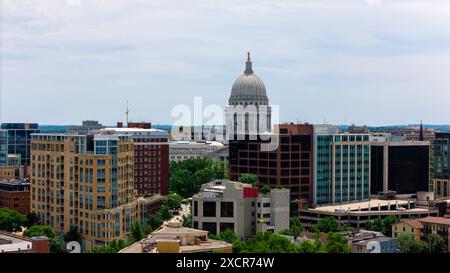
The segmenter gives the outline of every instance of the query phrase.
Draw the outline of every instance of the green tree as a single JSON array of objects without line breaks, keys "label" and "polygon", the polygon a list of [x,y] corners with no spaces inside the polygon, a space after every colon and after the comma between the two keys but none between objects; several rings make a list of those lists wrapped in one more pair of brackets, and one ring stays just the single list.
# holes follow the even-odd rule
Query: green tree
[{"label": "green tree", "polygon": [[192,214],[187,214],[189,215],[183,215],[182,217],[182,221],[183,227],[187,227],[192,228]]},{"label": "green tree", "polygon": [[264,185],[261,189],[261,193],[266,194],[270,193],[271,187],[267,185]]},{"label": "green tree", "polygon": [[290,228],[282,231],[279,234],[286,235],[297,237],[301,232],[305,231],[305,228],[301,225],[300,220],[298,216],[292,216],[290,219]]},{"label": "green tree", "polygon": [[229,229],[225,229],[225,230],[221,232],[219,236],[215,236],[214,238],[218,240],[224,241],[228,243],[234,243],[234,242],[239,240],[237,236],[234,232],[233,230]]},{"label": "green tree", "polygon": [[426,235],[425,245],[428,253],[443,253],[447,252],[447,249],[446,244],[443,238],[440,236],[436,234],[432,233]]},{"label": "green tree", "polygon": [[30,227],[37,224],[38,221],[36,213],[32,212],[28,212],[26,215],[27,219],[27,222],[26,227]]},{"label": "green tree", "polygon": [[331,232],[336,232],[340,230],[339,225],[334,217],[330,216],[326,216],[328,217],[321,218],[317,224],[313,226],[313,230],[316,231],[328,233]]},{"label": "green tree", "polygon": [[297,248],[287,239],[284,237],[270,232],[266,232],[262,233],[260,232],[251,238],[243,242],[237,243],[241,253],[294,253],[298,252]]},{"label": "green tree", "polygon": [[65,235],[64,233],[64,240],[65,242],[76,241],[81,243],[82,241],[82,236],[79,232],[78,229],[79,228],[75,226],[71,226],[69,230]]},{"label": "green tree", "polygon": [[171,209],[179,209],[181,206],[182,199],[183,199],[179,194],[175,193],[170,193],[167,200],[166,205]]},{"label": "green tree", "polygon": [[18,212],[17,211],[6,208],[0,208],[0,230],[11,232],[21,231],[21,227],[27,226],[28,221],[26,216],[25,215]]},{"label": "green tree", "polygon": [[159,213],[155,213],[153,214],[149,214],[147,217],[147,225],[152,231],[157,229],[158,228],[162,225],[164,221]]},{"label": "green tree", "polygon": [[378,218],[378,219],[368,221],[366,224],[366,229],[380,232],[387,236],[391,236],[392,234],[392,225],[399,222],[399,218],[394,215],[390,215],[383,219]]},{"label": "green tree", "polygon": [[199,159],[189,159],[178,162],[171,161],[170,165],[169,178],[170,191],[178,194],[183,198],[188,198],[197,193],[202,185],[216,179],[222,179],[227,178],[227,171],[224,165],[210,158],[203,158]]},{"label": "green tree", "polygon": [[135,221],[132,226],[131,230],[132,238],[134,242],[137,242],[143,239],[145,235],[142,227],[140,222],[139,221]]},{"label": "green tree", "polygon": [[400,252],[403,253],[423,253],[426,247],[424,243],[416,241],[414,237],[414,235],[406,233],[402,233],[397,236],[397,244]]},{"label": "green tree", "polygon": [[124,240],[120,240],[118,241],[114,239],[108,245],[100,246],[96,246],[91,249],[91,250],[85,252],[88,253],[116,253],[127,246],[127,245]]},{"label": "green tree", "polygon": [[327,241],[324,246],[324,250],[328,253],[349,253],[350,251],[347,239],[342,235],[338,233],[331,232],[329,233],[328,234]]},{"label": "green tree", "polygon": [[23,236],[28,237],[46,236],[49,240],[50,251],[58,253],[58,252],[62,252],[62,243],[60,239],[56,237],[56,233],[53,227],[41,225],[36,225],[31,227],[24,231]]},{"label": "green tree", "polygon": [[244,183],[250,184],[254,186],[257,186],[259,182],[257,176],[253,174],[247,173],[243,173],[245,174],[241,174],[241,175],[238,179],[239,182]]},{"label": "green tree", "polygon": [[168,220],[172,218],[173,216],[173,214],[169,207],[165,205],[164,205],[160,207],[157,212],[161,217],[164,220]]},{"label": "green tree", "polygon": [[54,238],[56,237],[56,233],[53,227],[41,225],[36,225],[34,226],[33,226],[24,231],[23,236],[30,237],[42,236],[46,236],[48,238]]}]

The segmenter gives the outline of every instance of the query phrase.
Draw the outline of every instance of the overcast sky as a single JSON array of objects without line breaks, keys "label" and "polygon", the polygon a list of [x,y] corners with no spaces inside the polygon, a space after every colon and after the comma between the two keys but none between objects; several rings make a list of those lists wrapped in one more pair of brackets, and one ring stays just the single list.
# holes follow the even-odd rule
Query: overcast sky
[{"label": "overcast sky", "polygon": [[62,0],[46,1],[1,0],[1,97],[1,122],[38,122],[42,124],[77,124],[86,119],[95,119],[108,126],[125,119],[126,100],[130,101],[130,119],[150,121],[154,124],[172,124],[171,110],[175,105],[184,104],[193,107],[194,96],[202,96],[204,104],[226,105],[233,82],[245,69],[246,51],[252,52],[253,70],[265,83],[270,103],[280,107],[280,121],[304,121],[320,123],[380,125],[417,123],[421,120],[427,124],[450,124],[450,1],[446,0],[331,0],[327,1],[313,0],[197,0]]}]

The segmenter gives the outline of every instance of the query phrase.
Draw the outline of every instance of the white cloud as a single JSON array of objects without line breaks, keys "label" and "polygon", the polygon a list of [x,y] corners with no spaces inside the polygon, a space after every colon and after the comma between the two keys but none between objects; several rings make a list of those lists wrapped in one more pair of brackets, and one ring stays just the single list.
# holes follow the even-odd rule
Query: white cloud
[{"label": "white cloud", "polygon": [[[3,0],[1,12],[1,62],[2,120],[36,120],[43,123],[78,123],[80,119],[96,117],[108,125],[123,117],[123,100],[130,99],[135,108],[132,113],[155,122],[170,123],[170,109],[177,103],[190,104],[194,95],[203,95],[206,102],[225,104],[233,81],[244,69],[245,52],[250,50],[253,56],[255,71],[265,81],[271,102],[281,104],[282,120],[293,120],[301,114],[314,122],[321,122],[324,117],[346,116],[367,124],[378,124],[396,122],[410,123],[420,119],[436,123],[449,123],[444,118],[450,116],[449,101],[450,43],[448,39],[450,32],[449,1],[430,0],[418,1],[384,0],[375,6],[368,5],[365,0],[326,1],[314,0],[246,0],[185,1],[179,0],[126,1],[122,0],[80,0],[80,5],[71,5],[66,1],[57,0],[37,1]],[[55,97],[61,100],[56,103],[51,100]],[[16,109],[30,109],[25,112]]]}]

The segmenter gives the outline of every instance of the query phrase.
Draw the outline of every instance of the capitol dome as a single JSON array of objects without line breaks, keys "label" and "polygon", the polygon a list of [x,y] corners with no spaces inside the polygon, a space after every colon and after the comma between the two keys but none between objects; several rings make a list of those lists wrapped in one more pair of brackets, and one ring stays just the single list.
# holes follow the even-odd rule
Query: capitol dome
[{"label": "capitol dome", "polygon": [[252,63],[250,59],[250,54],[249,52],[246,64],[246,69],[243,75],[239,76],[235,82],[234,82],[229,100],[229,105],[268,105],[269,102],[266,94],[266,90],[263,82],[257,75],[253,73],[252,67]]}]

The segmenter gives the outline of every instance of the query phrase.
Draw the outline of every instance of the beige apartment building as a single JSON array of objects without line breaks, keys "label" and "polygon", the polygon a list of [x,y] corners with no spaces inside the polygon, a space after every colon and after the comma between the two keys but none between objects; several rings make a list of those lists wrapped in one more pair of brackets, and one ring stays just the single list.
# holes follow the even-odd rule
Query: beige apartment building
[{"label": "beige apartment building", "polygon": [[115,239],[125,239],[131,232],[132,222],[145,220],[147,207],[162,197],[157,195],[149,198],[137,197],[133,187],[134,150],[133,142],[128,136],[109,131],[103,131],[94,135],[44,134],[33,134],[31,144],[31,211],[36,213],[41,224],[53,226],[59,232],[68,232],[71,226],[76,226],[83,237],[83,246],[88,249],[95,245],[104,245]]}]

